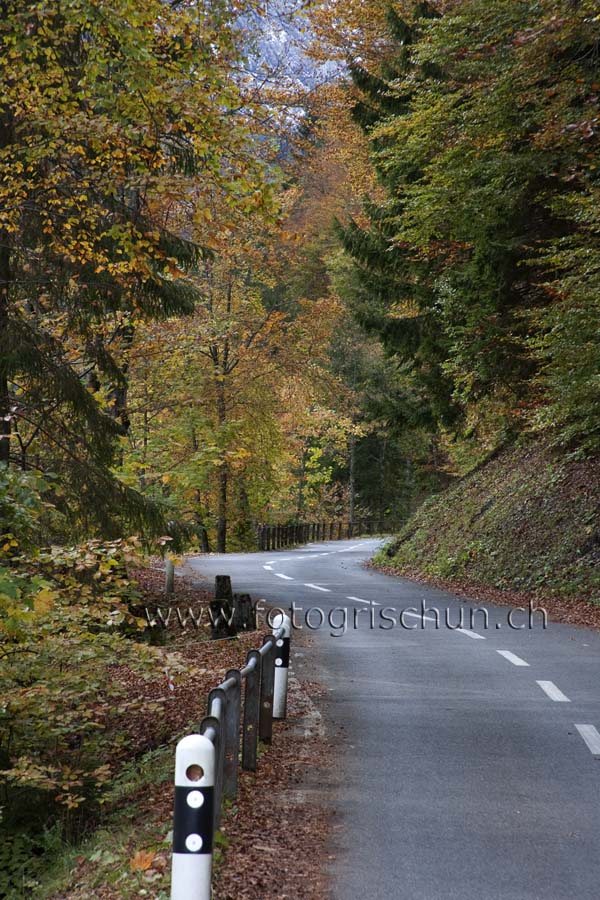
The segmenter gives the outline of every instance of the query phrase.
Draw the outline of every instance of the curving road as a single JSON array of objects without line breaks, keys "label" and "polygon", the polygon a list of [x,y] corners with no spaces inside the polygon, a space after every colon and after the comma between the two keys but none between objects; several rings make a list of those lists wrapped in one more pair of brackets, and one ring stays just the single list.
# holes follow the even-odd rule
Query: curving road
[{"label": "curving road", "polygon": [[[544,630],[541,613],[534,613],[531,629],[527,610],[514,612],[509,626],[507,609],[490,606],[475,615],[471,630],[468,604],[445,592],[371,571],[363,565],[379,543],[372,539],[306,545],[299,549],[189,559],[188,565],[204,576],[229,573],[235,588],[286,608],[296,603],[295,624],[314,635],[310,654],[292,656],[292,668],[323,683],[329,689],[325,713],[341,735],[334,799],[338,814],[333,896],[339,900],[599,900],[600,889],[600,634],[550,623]],[[464,628],[447,628],[459,624],[462,609]]]}]

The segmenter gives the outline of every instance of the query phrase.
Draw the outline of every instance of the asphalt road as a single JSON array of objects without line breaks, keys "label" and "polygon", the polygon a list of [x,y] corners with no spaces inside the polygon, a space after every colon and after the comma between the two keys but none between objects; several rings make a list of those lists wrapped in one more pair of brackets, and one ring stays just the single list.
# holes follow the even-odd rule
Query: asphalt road
[{"label": "asphalt road", "polygon": [[[314,637],[310,652],[292,659],[292,668],[324,684],[328,691],[325,711],[340,739],[334,797],[339,827],[331,838],[335,855],[334,896],[340,900],[600,900],[600,634],[551,623],[544,630],[541,614],[535,613],[531,629],[526,612],[514,612],[510,628],[505,608],[487,606],[488,625],[479,611],[470,630],[469,605],[445,592],[367,570],[362,566],[378,544],[372,539],[306,545],[303,549],[198,558],[190,563],[202,575],[231,574],[235,588],[283,607],[297,604],[296,624]],[[465,628],[458,630],[445,627],[446,609],[450,626],[459,624],[462,609]],[[436,629],[436,608],[440,614],[440,629]]]}]

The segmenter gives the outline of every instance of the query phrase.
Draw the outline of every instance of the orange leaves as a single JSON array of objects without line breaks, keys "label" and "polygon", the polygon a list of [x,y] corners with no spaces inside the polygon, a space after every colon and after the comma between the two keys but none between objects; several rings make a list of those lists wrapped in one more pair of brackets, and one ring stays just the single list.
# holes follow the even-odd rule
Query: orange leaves
[{"label": "orange leaves", "polygon": [[156,855],[152,850],[139,850],[129,859],[129,864],[131,871],[135,872],[137,871],[142,872],[150,869],[155,859]]}]

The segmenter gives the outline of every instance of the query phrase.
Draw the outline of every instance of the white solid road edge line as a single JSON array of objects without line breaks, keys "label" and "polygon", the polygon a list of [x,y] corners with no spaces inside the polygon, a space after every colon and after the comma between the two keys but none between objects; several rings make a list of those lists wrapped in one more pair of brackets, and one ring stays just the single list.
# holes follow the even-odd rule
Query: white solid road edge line
[{"label": "white solid road edge line", "polygon": [[305,583],[304,586],[311,588],[318,591],[327,592],[331,592],[330,589],[310,583]]},{"label": "white solid road edge line", "polygon": [[524,667],[529,667],[529,663],[510,651],[504,650],[497,650],[496,652],[514,665]]},{"label": "white solid road edge line", "polygon": [[538,681],[536,682],[549,698],[556,702],[571,702],[569,698],[551,681]]},{"label": "white solid road edge line", "polygon": [[455,631],[461,633],[474,639],[485,639],[485,637],[481,635],[476,632],[462,628],[456,628]]},{"label": "white solid road edge line", "polygon": [[575,724],[575,727],[586,744],[591,753],[595,756],[600,756],[600,734],[594,726],[590,724]]},{"label": "white solid road edge line", "polygon": [[293,578],[284,574],[280,573],[274,573],[277,575],[275,576],[285,580],[293,580]]}]

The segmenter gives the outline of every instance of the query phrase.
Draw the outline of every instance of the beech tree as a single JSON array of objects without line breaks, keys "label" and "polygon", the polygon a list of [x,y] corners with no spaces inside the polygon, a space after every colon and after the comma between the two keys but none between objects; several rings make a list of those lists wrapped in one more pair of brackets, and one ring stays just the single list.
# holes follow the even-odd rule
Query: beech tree
[{"label": "beech tree", "polygon": [[5,0],[1,6],[3,60],[0,74],[0,330],[4,347],[0,363],[0,460],[61,475],[64,505],[79,522],[101,519],[106,529],[118,509],[139,518],[149,507],[111,474],[117,438],[129,429],[125,401],[127,354],[138,321],[192,310],[197,292],[190,275],[206,255],[211,203],[216,192],[229,197],[232,204],[255,206],[268,191],[250,151],[250,140],[242,121],[240,95],[230,72],[235,55],[233,26],[225,3],[116,2],[33,3]]},{"label": "beech tree", "polygon": [[259,213],[244,223],[241,219],[229,236],[229,246],[203,265],[194,280],[199,297],[193,316],[175,317],[140,331],[131,353],[129,409],[132,421],[124,462],[125,478],[151,497],[162,498],[189,521],[194,521],[201,534],[214,535],[216,549],[224,553],[231,535],[241,547],[254,540],[253,524],[279,507],[287,493],[294,442],[287,424],[290,414],[297,423],[317,397],[324,397],[327,384],[327,348],[337,309],[329,300],[298,300],[293,313],[272,303],[277,277],[285,263],[285,235],[279,227],[267,223]]}]

